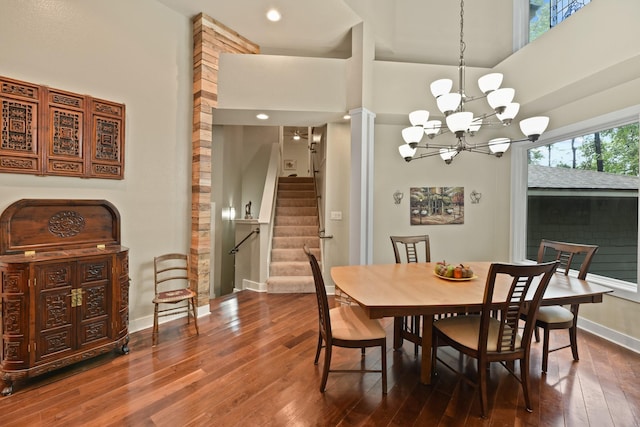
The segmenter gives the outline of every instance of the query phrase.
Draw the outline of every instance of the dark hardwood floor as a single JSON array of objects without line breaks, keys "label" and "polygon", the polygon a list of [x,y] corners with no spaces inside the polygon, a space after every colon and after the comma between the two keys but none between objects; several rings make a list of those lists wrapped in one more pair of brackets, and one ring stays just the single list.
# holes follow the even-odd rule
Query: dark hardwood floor
[{"label": "dark hardwood floor", "polygon": [[[479,417],[479,403],[474,389],[442,366],[433,386],[419,384],[419,365],[410,342],[399,352],[391,350],[392,320],[383,320],[388,332],[389,391],[387,396],[381,395],[380,374],[330,374],[326,392],[319,393],[321,366],[313,366],[317,334],[317,312],[314,294],[262,294],[245,291],[211,301],[212,315],[199,319],[200,335],[196,337],[183,319],[160,326],[160,344],[152,349],[150,329],[132,334],[129,355],[108,354],[40,377],[17,383],[14,394],[0,399],[0,425],[5,426],[300,426],[437,426],[637,426],[640,418],[640,355],[581,331],[579,336],[580,362],[573,363],[569,349],[550,354],[548,375],[540,375],[541,344],[533,343],[532,377],[533,413],[525,412],[520,384],[499,365],[491,368],[489,390],[490,416],[484,420]],[[334,349],[334,366],[357,367],[361,362],[359,349]],[[472,374],[475,369],[473,362],[459,362],[454,352],[443,349],[446,358]],[[380,366],[380,350],[368,349],[364,362],[368,366]],[[566,339],[566,332],[552,334],[557,341]]]}]

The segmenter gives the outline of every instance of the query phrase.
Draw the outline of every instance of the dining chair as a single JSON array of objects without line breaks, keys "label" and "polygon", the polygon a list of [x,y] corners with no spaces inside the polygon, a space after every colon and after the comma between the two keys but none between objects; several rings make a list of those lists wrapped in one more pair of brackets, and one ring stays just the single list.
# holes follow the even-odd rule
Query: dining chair
[{"label": "dining chair", "polygon": [[[303,248],[309,260],[313,274],[319,315],[319,335],[314,364],[318,364],[321,348],[325,348],[323,370],[320,391],[325,392],[329,372],[376,372],[382,374],[382,393],[387,395],[386,336],[386,332],[378,320],[370,319],[359,305],[339,305],[333,308],[329,308],[325,285],[319,265],[316,258],[305,244]],[[347,348],[362,348],[361,358],[365,358],[365,348],[372,347],[381,347],[381,370],[364,369],[330,369],[333,346]]]},{"label": "dining chair", "polygon": [[[487,414],[487,377],[490,363],[499,362],[521,383],[527,411],[532,412],[529,382],[530,346],[538,308],[549,281],[557,266],[557,261],[531,265],[522,265],[491,263],[484,290],[483,305],[479,314],[463,314],[434,321],[432,348],[433,353],[432,376],[436,375],[436,363],[440,362],[479,388],[481,415],[484,419]],[[461,353],[477,360],[477,377],[474,382],[438,357],[438,346],[448,345]],[[494,292],[497,283],[510,286],[503,302],[493,302]],[[525,311],[528,317],[521,335],[519,330],[520,315]],[[516,375],[513,366],[515,360],[519,360],[520,376]],[[530,288],[535,289],[532,299],[526,298]]]},{"label": "dining chair", "polygon": [[152,336],[152,345],[156,347],[158,340],[158,321],[159,317],[187,313],[187,324],[191,323],[189,318],[193,315],[196,334],[199,334],[197,322],[196,305],[197,294],[190,289],[189,260],[189,256],[184,254],[176,253],[171,253],[154,257],[154,287],[155,295],[153,299],[154,309],[154,320]]},{"label": "dining chair", "polygon": [[[557,306],[540,306],[537,317],[535,334],[536,342],[540,341],[538,328],[543,329],[543,347],[542,372],[547,372],[549,353],[566,348],[571,347],[573,359],[579,361],[577,341],[577,324],[579,304],[573,304],[568,308]],[[595,245],[580,244],[554,241],[542,239],[538,250],[537,259],[538,263],[548,260],[559,260],[558,270],[567,276],[573,262],[581,258],[583,259],[578,270],[578,279],[585,279],[594,256],[599,247]],[[550,330],[568,329],[570,343],[549,350]]]},{"label": "dining chair", "polygon": [[[393,247],[396,263],[407,263],[430,262],[431,260],[429,235],[417,235],[413,236],[389,236]],[[421,316],[416,315],[393,319],[394,321],[401,322],[401,333],[402,335],[414,338],[414,354],[417,355],[418,351],[420,336],[420,330]],[[397,341],[397,345],[400,346],[403,338],[399,337],[394,341]]]}]

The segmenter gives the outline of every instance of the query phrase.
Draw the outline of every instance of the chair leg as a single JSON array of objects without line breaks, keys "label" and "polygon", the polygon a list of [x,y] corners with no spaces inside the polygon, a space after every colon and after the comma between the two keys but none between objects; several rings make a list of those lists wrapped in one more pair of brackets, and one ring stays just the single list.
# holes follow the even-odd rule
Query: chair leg
[{"label": "chair leg", "polygon": [[548,362],[549,348],[550,332],[549,328],[543,328],[544,332],[543,345],[543,351],[542,368],[542,372],[546,373],[547,372]]},{"label": "chair leg", "polygon": [[325,358],[324,362],[322,378],[320,387],[320,391],[323,392],[325,391],[327,381],[330,368],[332,348],[332,346],[327,343],[326,347],[325,348]]},{"label": "chair leg", "polygon": [[[193,313],[194,321],[194,325],[196,330],[196,334],[199,335],[199,331],[197,322],[197,318],[196,301],[195,297],[191,299],[191,304]],[[189,317],[189,316],[190,315],[186,316]]]},{"label": "chair leg", "polygon": [[394,350],[399,350],[402,346],[403,342],[402,331],[404,328],[404,317],[394,317],[394,342],[393,346]]},{"label": "chair leg", "polygon": [[[412,321],[413,324],[412,329],[413,333],[419,336],[420,334],[420,323],[421,317],[419,316],[413,316]],[[417,343],[415,343],[414,346],[414,355],[417,356],[418,354],[418,347],[419,347]]]},{"label": "chair leg", "polygon": [[578,327],[574,326],[570,328],[569,329],[569,335],[571,346],[572,354],[575,361],[579,361],[577,342],[577,328]]},{"label": "chair leg", "polygon": [[534,329],[535,339],[536,342],[540,342],[540,338],[539,327],[536,326]]},{"label": "chair leg", "polygon": [[385,395],[387,394],[387,373],[386,352],[386,344],[382,342],[381,349],[381,359],[382,381],[382,394]]},{"label": "chair leg", "polygon": [[488,376],[487,372],[488,364],[480,357],[477,362],[478,376],[478,383],[480,399],[481,413],[482,419],[487,417],[487,377]]},{"label": "chair leg", "polygon": [[533,411],[530,398],[529,387],[529,354],[526,354],[524,358],[520,359],[521,381],[523,389],[524,399],[527,412],[532,412]]},{"label": "chair leg", "polygon": [[154,320],[152,334],[152,346],[156,346],[157,345],[158,335],[158,304],[154,304]]},{"label": "chair leg", "polygon": [[314,361],[314,365],[317,365],[318,363],[319,358],[322,346],[322,342],[323,340],[322,335],[319,331],[318,338],[317,349]]},{"label": "chair leg", "polygon": [[573,359],[577,361],[579,360],[578,352],[577,337],[577,325],[578,313],[579,305],[571,305],[571,310],[574,317],[572,326],[569,330],[569,335]]},{"label": "chair leg", "polygon": [[432,337],[432,350],[431,371],[431,379],[435,378],[436,374],[437,353],[438,345],[438,334],[434,333]]}]

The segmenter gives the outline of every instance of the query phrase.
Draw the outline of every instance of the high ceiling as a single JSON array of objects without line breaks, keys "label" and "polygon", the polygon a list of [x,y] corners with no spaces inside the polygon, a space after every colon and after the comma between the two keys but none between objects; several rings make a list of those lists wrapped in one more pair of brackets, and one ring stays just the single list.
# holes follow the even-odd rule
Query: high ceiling
[{"label": "high ceiling", "polygon": [[[350,57],[350,29],[362,21],[374,34],[377,60],[456,65],[458,60],[460,29],[460,3],[454,0],[201,0],[156,0],[188,18],[202,12],[208,15],[259,45],[263,54],[278,54],[304,56],[339,57]],[[464,6],[464,37],[466,44],[465,59],[468,66],[492,67],[509,55],[512,49],[512,2],[501,0],[484,0],[480,1],[468,1]],[[272,7],[276,7],[282,14],[281,21],[274,23],[267,20],[264,15]]]},{"label": "high ceiling", "polygon": [[[349,58],[351,54],[351,29],[362,22],[368,34],[372,34],[375,44],[375,60],[385,61],[453,65],[458,65],[460,45],[460,2],[455,0],[156,0],[188,18],[204,13],[258,45],[262,54],[340,58]],[[512,53],[512,38],[513,7],[511,1],[497,0],[467,1],[464,7],[464,21],[465,61],[467,66],[492,68]],[[273,112],[270,119],[274,123],[302,126],[324,123],[330,119],[316,112]],[[216,124],[256,124],[255,111],[220,109],[216,115]],[[266,20],[266,11],[275,6],[282,15],[282,19],[276,23]]]}]

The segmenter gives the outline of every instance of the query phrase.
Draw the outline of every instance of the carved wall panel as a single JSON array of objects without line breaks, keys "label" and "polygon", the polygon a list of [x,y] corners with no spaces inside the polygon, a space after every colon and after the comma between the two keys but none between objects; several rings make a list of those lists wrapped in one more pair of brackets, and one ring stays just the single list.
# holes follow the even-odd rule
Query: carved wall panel
[{"label": "carved wall panel", "polygon": [[0,172],[69,176],[92,178],[124,179],[124,129],[125,109],[124,105],[30,83],[18,81],[0,76],[1,127],[0,132]]}]

